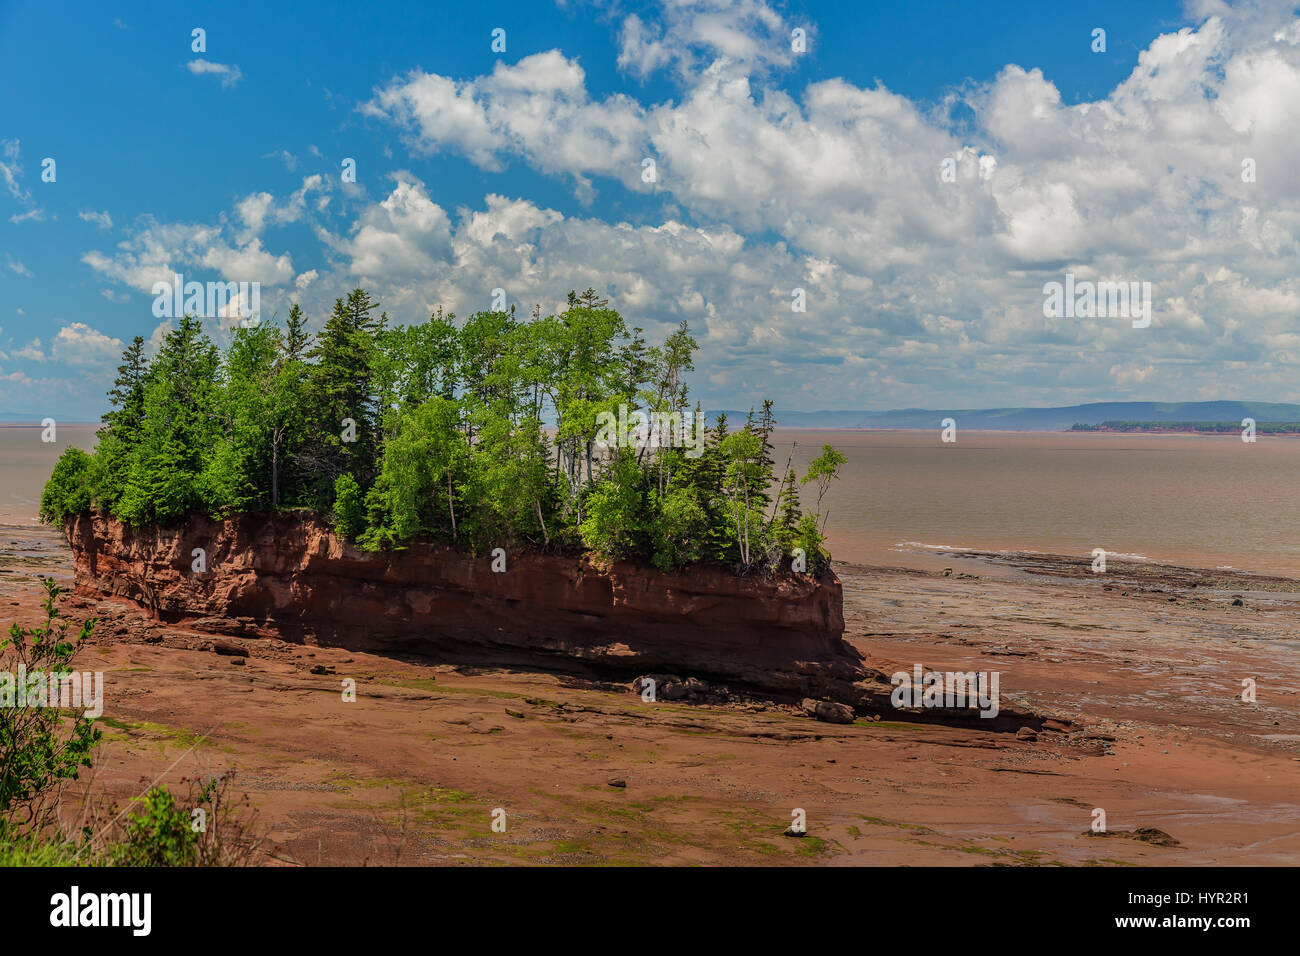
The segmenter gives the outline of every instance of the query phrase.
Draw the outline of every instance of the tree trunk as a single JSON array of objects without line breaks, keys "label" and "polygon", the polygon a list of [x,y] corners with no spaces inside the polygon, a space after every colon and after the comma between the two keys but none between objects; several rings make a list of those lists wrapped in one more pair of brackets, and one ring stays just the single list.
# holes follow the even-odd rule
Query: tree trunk
[{"label": "tree trunk", "polygon": [[453,534],[453,540],[457,539],[457,530],[456,519],[454,509],[453,490],[451,473],[450,468],[447,473],[449,511],[451,519]]},{"label": "tree trunk", "polygon": [[535,512],[544,535],[544,546],[549,547],[549,537],[543,518],[540,503],[535,497],[534,504]]},{"label": "tree trunk", "polygon": [[279,474],[278,461],[279,429],[273,429],[272,438],[272,510],[278,510],[278,478]]}]

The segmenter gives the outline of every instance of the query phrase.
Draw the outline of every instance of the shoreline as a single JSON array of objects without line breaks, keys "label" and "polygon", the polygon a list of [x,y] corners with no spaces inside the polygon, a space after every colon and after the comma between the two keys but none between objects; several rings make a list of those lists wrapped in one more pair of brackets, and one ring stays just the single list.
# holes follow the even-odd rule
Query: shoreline
[{"label": "shoreline", "polygon": [[[1030,574],[1109,581],[1127,578],[1149,583],[1167,583],[1173,586],[1287,592],[1300,593],[1300,577],[1233,567],[1206,567],[1165,562],[1143,556],[1127,555],[1107,552],[1105,572],[1092,572],[1092,557],[1045,551],[988,550],[968,548],[933,546],[933,550],[910,553],[941,557],[948,560],[971,561],[993,568],[1010,568]],[[928,570],[910,567],[906,564],[884,564],[832,560],[835,566],[847,565],[872,570]]]}]

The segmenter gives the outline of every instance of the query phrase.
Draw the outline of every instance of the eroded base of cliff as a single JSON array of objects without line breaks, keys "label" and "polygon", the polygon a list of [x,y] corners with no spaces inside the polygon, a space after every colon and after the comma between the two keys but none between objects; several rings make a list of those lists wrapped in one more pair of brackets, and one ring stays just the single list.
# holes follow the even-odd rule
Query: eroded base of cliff
[{"label": "eroded base of cliff", "polygon": [[214,521],[197,515],[178,527],[134,529],[102,514],[72,518],[66,528],[80,594],[128,599],[159,620],[214,634],[264,638],[468,664],[544,668],[607,681],[658,673],[699,693],[727,696],[732,689],[794,699],[809,696],[854,704],[871,697],[882,679],[843,638],[842,591],[835,574],[738,577],[719,567],[694,567],[670,574],[627,561],[600,566],[585,558],[523,553],[482,559],[426,543],[382,553],[361,552],[343,541],[313,515],[280,513]]}]

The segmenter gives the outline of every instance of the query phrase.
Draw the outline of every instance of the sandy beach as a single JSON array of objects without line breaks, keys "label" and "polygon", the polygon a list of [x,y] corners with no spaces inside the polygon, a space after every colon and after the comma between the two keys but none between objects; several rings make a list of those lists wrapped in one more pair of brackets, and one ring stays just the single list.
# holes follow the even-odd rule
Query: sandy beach
[{"label": "sandy beach", "polygon": [[[259,640],[233,641],[248,657],[214,653],[212,636],[150,620],[130,604],[70,598],[67,613],[101,620],[79,666],[106,673],[105,744],[86,784],[123,802],[159,777],[168,782],[234,768],[269,837],[270,862],[289,864],[553,864],[1028,865],[1293,864],[1300,860],[1300,667],[1293,645],[1300,581],[1112,561],[1105,574],[1092,574],[1087,558],[965,553],[933,571],[840,563],[848,638],[880,669],[997,670],[1004,702],[1074,722],[1074,733],[1040,732],[1035,739],[968,728],[866,718],[845,726],[817,722],[790,706],[749,698],[718,704],[642,700],[630,687],[535,671],[487,669]],[[71,587],[71,554],[56,531],[24,524],[0,526],[0,626],[37,620],[40,574]],[[783,836],[796,808],[806,811],[808,836]],[[1108,837],[1089,834],[1097,807],[1106,812]],[[357,702],[341,702],[342,678],[357,680]],[[1242,679],[1257,681],[1257,703],[1241,702]],[[492,832],[492,813],[505,810],[506,832]]]}]

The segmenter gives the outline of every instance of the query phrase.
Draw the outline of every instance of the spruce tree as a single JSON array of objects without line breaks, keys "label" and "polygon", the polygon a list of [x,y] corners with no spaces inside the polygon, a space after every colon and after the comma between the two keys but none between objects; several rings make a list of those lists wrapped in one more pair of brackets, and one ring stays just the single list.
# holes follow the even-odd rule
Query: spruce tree
[{"label": "spruce tree", "polygon": [[298,360],[304,356],[310,343],[311,337],[306,330],[307,319],[298,304],[294,302],[289,313],[284,341],[284,357],[288,360]]},{"label": "spruce tree", "polygon": [[130,431],[139,426],[143,413],[144,390],[148,368],[148,363],[144,355],[144,338],[136,335],[129,346],[124,350],[117,376],[108,393],[111,409],[103,415],[102,421],[114,429]]}]

